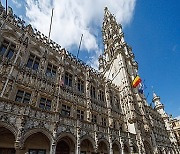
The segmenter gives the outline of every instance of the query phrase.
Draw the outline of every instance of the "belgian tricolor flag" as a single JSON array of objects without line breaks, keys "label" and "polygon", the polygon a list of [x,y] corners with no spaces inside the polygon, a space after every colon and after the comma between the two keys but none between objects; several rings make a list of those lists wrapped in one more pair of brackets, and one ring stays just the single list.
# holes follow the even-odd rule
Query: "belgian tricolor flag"
[{"label": "belgian tricolor flag", "polygon": [[140,82],[141,84],[141,78],[138,76],[136,76],[135,79],[134,79],[132,84],[133,88],[136,88],[139,84]]}]

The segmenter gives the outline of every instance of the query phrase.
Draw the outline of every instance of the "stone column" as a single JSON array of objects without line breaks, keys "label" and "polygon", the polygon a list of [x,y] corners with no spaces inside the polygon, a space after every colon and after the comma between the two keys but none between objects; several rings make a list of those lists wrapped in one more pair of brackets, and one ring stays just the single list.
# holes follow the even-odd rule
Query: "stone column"
[{"label": "stone column", "polygon": [[79,136],[80,130],[80,123],[78,119],[77,122],[77,126],[76,130],[77,128],[76,133],[76,141],[75,154],[80,154],[80,134]]},{"label": "stone column", "polygon": [[56,112],[59,112],[60,108],[60,99],[59,99],[61,91],[61,85],[62,87],[64,83],[63,79],[63,76],[64,68],[60,66],[59,65],[57,72],[57,77],[58,75],[57,79],[58,77],[56,85],[57,87],[58,92],[57,95],[57,100],[56,104],[57,102],[56,107]]},{"label": "stone column", "polygon": [[24,151],[22,149],[19,141],[15,141],[14,145],[15,151],[16,149],[16,154],[23,154]]},{"label": "stone column", "polygon": [[94,148],[95,152],[96,154],[98,149],[98,144],[97,131],[97,127],[95,123],[94,126],[94,132],[95,146],[95,150]]},{"label": "stone column", "polygon": [[121,137],[121,131],[119,129],[119,135],[121,148],[120,150],[121,154],[124,154],[124,147]]},{"label": "stone column", "polygon": [[110,128],[108,126],[108,134],[109,146],[109,154],[113,154],[112,145],[111,135],[110,132]]},{"label": "stone column", "polygon": [[90,92],[90,88],[89,73],[89,69],[88,68],[86,69],[85,82],[84,80],[85,84],[86,97],[87,101],[87,121],[89,121],[90,123],[91,119],[91,112],[90,111],[91,107]]},{"label": "stone column", "polygon": [[56,144],[54,143],[52,143],[50,149],[50,154],[55,154],[56,152]]}]

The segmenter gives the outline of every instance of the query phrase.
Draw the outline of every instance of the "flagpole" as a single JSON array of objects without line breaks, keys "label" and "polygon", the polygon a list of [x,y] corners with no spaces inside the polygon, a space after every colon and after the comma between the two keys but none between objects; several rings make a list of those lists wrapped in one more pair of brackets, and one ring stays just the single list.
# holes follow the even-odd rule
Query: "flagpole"
[{"label": "flagpole", "polygon": [[8,13],[8,0],[6,0],[6,16]]},{"label": "flagpole", "polygon": [[54,8],[52,8],[52,12],[51,17],[50,25],[48,38],[48,43],[50,40],[51,30],[52,26],[52,22],[53,16]]},{"label": "flagpole", "polygon": [[79,46],[77,54],[77,58],[78,58],[81,45],[83,36],[83,35],[82,33]]}]

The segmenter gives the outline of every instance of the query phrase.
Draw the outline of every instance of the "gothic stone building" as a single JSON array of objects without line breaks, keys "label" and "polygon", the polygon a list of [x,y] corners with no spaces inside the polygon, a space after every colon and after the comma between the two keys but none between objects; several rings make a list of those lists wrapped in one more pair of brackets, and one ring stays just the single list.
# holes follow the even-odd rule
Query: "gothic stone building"
[{"label": "gothic stone building", "polygon": [[23,21],[13,14],[11,9],[7,16],[0,2],[0,154],[81,154],[134,154],[178,154],[179,151],[175,137],[169,124],[169,117],[165,112],[159,97],[154,94],[153,100],[155,104],[155,109],[148,105],[144,96],[138,92],[137,88],[132,88],[132,81],[137,74],[138,66],[131,49],[124,40],[124,37],[121,25],[117,23],[114,16],[105,8],[104,20],[102,30],[105,49],[103,54],[99,58],[99,71],[97,71],[76,58],[60,46],[30,26],[25,24]]}]

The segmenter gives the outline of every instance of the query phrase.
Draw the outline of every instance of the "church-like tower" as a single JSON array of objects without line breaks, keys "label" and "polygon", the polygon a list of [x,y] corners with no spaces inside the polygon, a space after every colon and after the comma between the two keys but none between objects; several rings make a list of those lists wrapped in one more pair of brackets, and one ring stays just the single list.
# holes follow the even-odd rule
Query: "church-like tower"
[{"label": "church-like tower", "polygon": [[[125,119],[125,123],[127,127],[127,131],[131,133],[137,134],[138,145],[141,153],[145,153],[145,146],[143,142],[146,137],[151,138],[152,133],[150,130],[150,123],[147,116],[146,117],[146,112],[145,107],[148,106],[144,95],[139,93],[137,88],[132,88],[132,83],[134,79],[138,74],[138,65],[134,58],[135,58],[131,48],[125,41],[124,36],[121,25],[117,23],[115,17],[109,12],[108,8],[105,8],[104,18],[102,27],[104,47],[104,53],[99,58],[99,69],[102,74],[111,82],[119,87],[119,89],[121,100],[121,104],[123,112],[126,116]],[[151,141],[150,142],[151,145]]]},{"label": "church-like tower", "polygon": [[136,104],[132,102],[134,102],[134,97],[133,93],[134,93],[131,84],[132,86],[132,81],[135,77],[137,75],[137,71],[138,67],[137,64],[134,59],[134,55],[132,52],[131,47],[128,46],[124,39],[124,35],[122,31],[122,25],[118,24],[114,16],[109,12],[108,8],[105,8],[104,18],[103,23],[102,29],[103,33],[103,39],[105,50],[104,48],[104,53],[99,58],[99,69],[101,73],[103,73],[106,78],[110,80],[110,82],[111,82],[119,87],[121,99],[122,101],[122,106],[124,112],[127,116],[127,123],[128,131],[132,132],[132,133],[136,134],[135,125],[136,113],[134,112],[136,108]]}]

